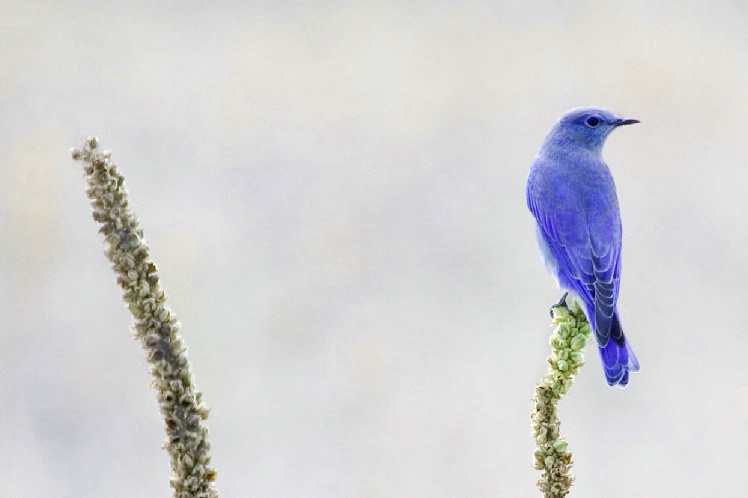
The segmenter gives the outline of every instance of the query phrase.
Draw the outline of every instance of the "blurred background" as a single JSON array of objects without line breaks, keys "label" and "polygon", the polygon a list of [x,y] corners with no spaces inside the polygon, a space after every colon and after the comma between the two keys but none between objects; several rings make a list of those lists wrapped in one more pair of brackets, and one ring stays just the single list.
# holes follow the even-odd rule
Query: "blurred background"
[{"label": "blurred background", "polygon": [[530,422],[533,388],[545,369],[550,329],[549,308],[560,296],[537,255],[532,218],[525,206],[525,180],[530,163],[554,120],[571,107],[596,104],[643,123],[614,132],[604,151],[617,183],[624,227],[624,260],[620,307],[623,325],[644,366],[625,391],[607,387],[594,346],[571,394],[560,403],[563,432],[575,457],[573,497],[676,496],[745,497],[748,392],[746,319],[748,180],[748,3],[736,2],[410,2],[82,2],[0,1],[0,397],[0,481],[5,495],[19,497],[170,496],[163,430],[144,355],[128,331],[129,321],[85,196],[81,167],[67,151],[95,133],[123,172],[172,307],[181,321],[198,385],[212,409],[209,424],[219,488],[225,497],[537,497]]}]

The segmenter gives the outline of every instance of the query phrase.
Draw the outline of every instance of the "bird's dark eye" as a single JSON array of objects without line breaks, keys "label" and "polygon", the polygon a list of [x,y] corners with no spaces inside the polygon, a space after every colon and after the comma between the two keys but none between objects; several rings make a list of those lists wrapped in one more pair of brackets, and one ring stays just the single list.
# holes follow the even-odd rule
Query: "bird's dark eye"
[{"label": "bird's dark eye", "polygon": [[586,125],[592,128],[596,128],[600,123],[600,122],[599,118],[592,116],[594,117],[590,117],[585,121]]}]

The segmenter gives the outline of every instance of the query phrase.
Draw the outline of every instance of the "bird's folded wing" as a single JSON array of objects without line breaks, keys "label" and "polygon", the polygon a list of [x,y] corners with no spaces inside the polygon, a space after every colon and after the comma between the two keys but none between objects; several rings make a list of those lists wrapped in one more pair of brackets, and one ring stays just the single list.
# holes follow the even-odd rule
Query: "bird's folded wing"
[{"label": "bird's folded wing", "polygon": [[[611,336],[612,323],[618,294],[620,272],[620,246],[614,243],[608,243],[602,238],[590,233],[588,221],[582,211],[550,209],[546,208],[530,182],[527,189],[527,203],[537,222],[546,242],[557,259],[564,279],[588,306],[588,311],[594,310],[594,326],[598,344],[605,346]],[[614,337],[618,341],[622,337]]]}]

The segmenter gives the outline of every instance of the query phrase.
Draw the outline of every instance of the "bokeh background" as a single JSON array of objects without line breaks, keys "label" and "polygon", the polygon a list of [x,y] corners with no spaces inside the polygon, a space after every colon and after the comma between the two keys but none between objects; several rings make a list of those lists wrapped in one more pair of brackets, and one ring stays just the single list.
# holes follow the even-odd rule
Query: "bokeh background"
[{"label": "bokeh background", "polygon": [[536,497],[530,430],[531,395],[548,356],[549,306],[561,296],[539,260],[524,193],[527,170],[547,130],[564,110],[596,104],[643,123],[614,133],[604,151],[616,179],[624,224],[624,266],[620,305],[624,326],[644,366],[625,390],[607,388],[594,347],[573,391],[561,404],[563,431],[574,453],[575,497],[743,497],[748,486],[745,458],[748,418],[746,306],[748,185],[748,4],[744,2],[670,2],[126,2],[0,1],[0,483],[3,495],[19,497],[169,496],[167,455],[161,448],[163,431],[143,352],[127,330],[130,322],[87,205],[81,168],[66,151],[95,133],[121,168],[184,335],[198,382],[212,411],[209,423],[219,487],[225,497]]}]

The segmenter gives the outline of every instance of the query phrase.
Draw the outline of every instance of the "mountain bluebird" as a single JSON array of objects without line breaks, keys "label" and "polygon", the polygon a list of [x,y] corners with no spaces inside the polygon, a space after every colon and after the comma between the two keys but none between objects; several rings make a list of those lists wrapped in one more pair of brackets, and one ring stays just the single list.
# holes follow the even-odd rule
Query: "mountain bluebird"
[{"label": "mountain bluebird", "polygon": [[623,332],[616,305],[619,292],[621,265],[622,230],[616,191],[612,175],[601,154],[604,143],[611,132],[619,126],[639,123],[634,119],[623,119],[603,108],[576,108],[563,115],[551,129],[530,169],[526,191],[528,207],[537,221],[537,238],[542,258],[561,288],[567,292],[558,304],[563,306],[569,293],[580,302],[594,332],[602,361],[606,379],[609,385],[624,387],[629,383],[629,373],[639,371],[639,363]]}]

